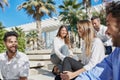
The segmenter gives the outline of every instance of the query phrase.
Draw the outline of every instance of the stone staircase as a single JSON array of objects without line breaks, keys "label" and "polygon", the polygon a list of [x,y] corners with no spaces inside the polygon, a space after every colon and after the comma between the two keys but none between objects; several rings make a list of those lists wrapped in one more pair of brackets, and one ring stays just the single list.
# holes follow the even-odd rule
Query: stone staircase
[{"label": "stone staircase", "polygon": [[[37,74],[40,72],[37,70],[43,67],[48,68],[49,65],[53,65],[52,64],[50,60],[50,56],[51,50],[49,49],[45,50],[38,50],[30,51],[26,51],[26,53],[29,59],[30,63],[30,75]],[[51,67],[52,69],[52,66]],[[49,67],[49,69],[50,69],[50,68]]]},{"label": "stone staircase", "polygon": [[[51,63],[50,58],[51,49],[48,49],[44,50],[38,50],[30,51],[26,51],[26,53],[30,61],[30,74],[38,74],[39,73],[38,70],[39,69],[44,67],[45,68],[51,71],[54,65]],[[73,49],[74,54],[78,55],[80,57],[81,56],[80,52],[81,54],[80,49]]]}]

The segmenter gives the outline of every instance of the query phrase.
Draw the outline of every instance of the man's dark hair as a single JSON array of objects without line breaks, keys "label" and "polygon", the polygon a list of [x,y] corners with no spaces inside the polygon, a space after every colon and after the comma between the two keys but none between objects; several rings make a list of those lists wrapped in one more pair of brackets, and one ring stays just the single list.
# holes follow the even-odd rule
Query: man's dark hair
[{"label": "man's dark hair", "polygon": [[14,37],[18,38],[18,34],[14,31],[8,31],[10,32],[6,32],[3,39],[5,42],[7,39],[7,37],[12,36],[16,36]]},{"label": "man's dark hair", "polygon": [[98,19],[100,18],[97,16],[93,16],[91,19],[91,20]]},{"label": "man's dark hair", "polygon": [[117,19],[117,23],[119,23],[120,21],[120,1],[116,1],[115,3],[114,1],[110,3],[106,6],[106,11],[107,15],[111,13],[113,15],[111,16]]},{"label": "man's dark hair", "polygon": [[107,14],[112,13],[112,16],[115,17],[120,17],[120,1],[114,2],[114,1],[110,3],[106,6],[106,12]]}]

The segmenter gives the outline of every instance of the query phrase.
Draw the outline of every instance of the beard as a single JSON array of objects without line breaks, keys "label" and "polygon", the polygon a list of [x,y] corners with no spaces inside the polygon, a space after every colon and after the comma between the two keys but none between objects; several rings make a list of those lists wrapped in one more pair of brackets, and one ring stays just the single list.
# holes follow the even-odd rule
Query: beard
[{"label": "beard", "polygon": [[118,47],[120,47],[120,35],[117,35],[112,38],[113,46]]},{"label": "beard", "polygon": [[13,46],[9,48],[8,47],[8,52],[11,53],[15,54],[17,51],[17,46]]}]

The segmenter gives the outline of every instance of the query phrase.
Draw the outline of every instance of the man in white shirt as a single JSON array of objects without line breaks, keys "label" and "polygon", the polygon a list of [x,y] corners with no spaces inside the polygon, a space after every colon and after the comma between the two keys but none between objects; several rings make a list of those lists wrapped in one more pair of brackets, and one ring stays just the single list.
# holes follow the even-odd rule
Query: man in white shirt
[{"label": "man in white shirt", "polygon": [[2,76],[4,80],[27,80],[28,75],[29,71],[29,60],[28,58],[24,53],[17,51],[18,45],[18,34],[16,32],[12,31],[8,32],[6,32],[3,39],[4,40],[4,44],[5,44],[7,51],[1,54],[0,55],[0,67]]},{"label": "man in white shirt", "polygon": [[99,37],[102,41],[104,44],[106,51],[106,53],[105,54],[109,55],[112,51],[112,43],[111,38],[107,35],[106,35],[105,31],[106,33],[107,27],[103,25],[101,25],[100,18],[97,16],[93,16],[91,19],[93,25],[95,30],[96,30],[96,34],[98,38]]}]

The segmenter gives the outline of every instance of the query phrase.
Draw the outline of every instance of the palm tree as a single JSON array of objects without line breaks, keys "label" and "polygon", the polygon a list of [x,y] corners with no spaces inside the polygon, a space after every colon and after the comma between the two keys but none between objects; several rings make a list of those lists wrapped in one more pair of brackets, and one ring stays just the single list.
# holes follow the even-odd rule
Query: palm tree
[{"label": "palm tree", "polygon": [[85,15],[85,19],[89,19],[90,17],[90,0],[83,0],[83,6],[84,4],[86,14]]},{"label": "palm tree", "polygon": [[12,28],[12,30],[18,33],[19,37],[21,37],[25,36],[25,34],[22,28],[20,27],[16,27]]},{"label": "palm tree", "polygon": [[3,42],[3,38],[6,31],[4,28],[4,27],[0,21],[0,53],[4,51],[5,51],[5,47]]},{"label": "palm tree", "polygon": [[[27,40],[26,38],[27,42],[26,40],[27,46],[29,46],[29,48],[32,46],[32,50],[36,49],[35,48],[35,43],[37,42],[37,38],[38,36],[36,31],[32,31],[27,34],[26,35]],[[30,43],[32,40],[32,44],[31,46]]]},{"label": "palm tree", "polygon": [[84,6],[83,8],[82,3],[78,3],[77,0],[63,0],[63,5],[59,5],[60,10],[61,8],[60,16],[62,16],[62,19],[61,20],[63,21],[67,24],[69,24],[73,31],[76,27],[76,24],[79,19],[82,19],[84,15],[83,10]]},{"label": "palm tree", "polygon": [[[18,10],[24,9],[28,15],[32,16],[36,21],[37,32],[38,34],[37,47],[38,49],[42,49],[42,45],[44,44],[40,44],[43,42],[42,40],[42,36],[41,33],[42,33],[41,24],[41,18],[47,14],[49,15],[47,16],[52,16],[52,13],[55,12],[54,2],[51,0],[25,0],[27,1],[18,6]],[[40,43],[38,42],[40,41]]]},{"label": "palm tree", "polygon": [[4,4],[8,6],[8,1],[6,0],[0,0],[0,6],[3,10],[4,8]]},{"label": "palm tree", "polygon": [[[64,22],[66,23],[64,24],[69,24],[71,29],[72,34],[72,36],[74,32],[76,37],[77,34],[77,30],[76,27],[77,21],[83,19],[85,16],[84,10],[83,12],[84,6],[83,7],[82,3],[78,3],[77,0],[63,0],[63,5],[59,5],[60,10],[61,8],[60,16],[62,16],[61,20]],[[72,39],[71,37],[70,39]]]}]

